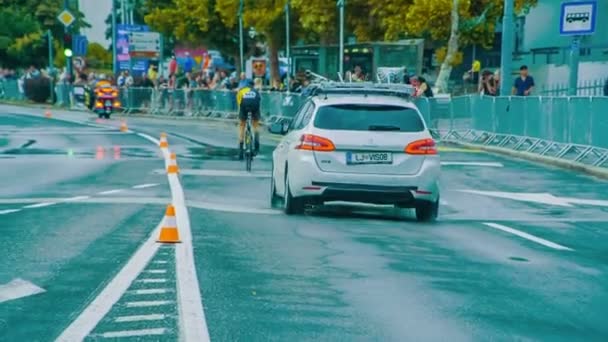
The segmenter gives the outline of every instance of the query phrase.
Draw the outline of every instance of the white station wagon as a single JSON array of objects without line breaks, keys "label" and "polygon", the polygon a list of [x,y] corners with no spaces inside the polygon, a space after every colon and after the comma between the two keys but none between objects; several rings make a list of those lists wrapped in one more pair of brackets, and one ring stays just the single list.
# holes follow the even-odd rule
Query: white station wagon
[{"label": "white station wagon", "polygon": [[271,201],[276,208],[282,201],[286,214],[298,214],[303,212],[306,205],[321,205],[326,202],[339,201],[392,205],[401,208],[414,208],[419,221],[433,221],[438,216],[440,161],[436,145],[422,116],[416,106],[408,99],[413,90],[411,86],[361,83],[356,84],[328,83],[318,86],[297,113],[289,125],[275,124],[270,127],[271,133],[282,134],[283,138],[274,151],[272,156]]}]

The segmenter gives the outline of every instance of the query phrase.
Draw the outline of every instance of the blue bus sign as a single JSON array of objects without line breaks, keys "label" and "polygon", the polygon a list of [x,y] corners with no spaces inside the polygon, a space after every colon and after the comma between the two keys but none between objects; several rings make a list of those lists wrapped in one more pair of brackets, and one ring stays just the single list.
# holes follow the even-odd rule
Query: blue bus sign
[{"label": "blue bus sign", "polygon": [[579,2],[570,2],[562,3],[561,7],[560,26],[560,35],[592,35],[595,31],[597,8],[597,1],[581,1]]}]

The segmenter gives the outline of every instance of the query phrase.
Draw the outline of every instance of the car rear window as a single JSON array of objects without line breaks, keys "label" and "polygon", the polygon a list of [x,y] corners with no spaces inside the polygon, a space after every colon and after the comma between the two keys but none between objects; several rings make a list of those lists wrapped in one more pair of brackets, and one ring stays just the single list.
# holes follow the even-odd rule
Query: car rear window
[{"label": "car rear window", "polygon": [[391,105],[361,105],[345,104],[343,105],[333,105],[320,107],[314,121],[314,126],[321,129],[340,130],[369,131],[388,131],[411,132],[419,132],[424,130],[424,125],[417,111],[406,107]]}]

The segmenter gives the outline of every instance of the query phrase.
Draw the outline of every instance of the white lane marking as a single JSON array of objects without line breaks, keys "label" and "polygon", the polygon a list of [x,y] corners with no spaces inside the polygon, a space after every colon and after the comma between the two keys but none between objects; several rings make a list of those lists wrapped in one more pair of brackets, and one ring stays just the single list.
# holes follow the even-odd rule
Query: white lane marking
[{"label": "white lane marking", "polygon": [[[180,175],[199,176],[229,177],[259,178],[270,178],[270,170],[265,172],[263,171],[259,171],[249,172],[233,170],[213,170],[207,169],[203,170],[187,169],[180,169]],[[165,173],[165,170],[156,170],[155,173]]]},{"label": "white lane marking", "polygon": [[132,283],[146,266],[158,250],[159,246],[156,242],[157,237],[162,224],[162,220],[160,225],[154,230],[150,236],[119,272],[101,292],[67,328],[63,332],[56,341],[65,341],[67,342],[84,340],[128,289]]},{"label": "white lane marking", "polygon": [[127,322],[149,321],[160,320],[164,320],[166,316],[167,315],[161,314],[149,314],[147,315],[141,315],[123,316],[117,317],[114,321],[118,323]]},{"label": "white lane marking", "polygon": [[92,197],[88,196],[75,196],[77,197],[73,197],[65,199],[64,202],[68,202],[79,201],[89,199]]},{"label": "white lane marking", "polygon": [[444,206],[448,206],[449,204],[448,202],[444,200],[440,200],[440,205]]},{"label": "white lane marking", "polygon": [[169,261],[161,260],[157,260],[152,263],[161,264],[167,264],[168,262]]},{"label": "white lane marking", "polygon": [[18,212],[22,210],[23,209],[8,209],[6,210],[0,210],[0,215],[2,215]]},{"label": "white lane marking", "polygon": [[160,269],[159,269],[156,269],[152,270],[147,270],[143,272],[154,274],[164,274],[168,271]]},{"label": "white lane marking", "polygon": [[174,303],[173,301],[165,300],[158,300],[156,301],[137,301],[129,302],[125,303],[126,307],[144,307],[161,306],[170,304]]},{"label": "white lane marking", "polygon": [[166,333],[167,329],[165,328],[153,328],[151,329],[130,330],[107,332],[100,335],[104,338],[117,338],[132,337],[158,335],[162,335]]},{"label": "white lane marking", "polygon": [[130,291],[128,292],[135,295],[141,295],[158,294],[162,294],[170,292],[170,289],[162,288],[160,289],[142,289],[138,290]]},{"label": "white lane marking", "polygon": [[441,163],[442,166],[475,166],[488,167],[492,167],[501,168],[505,166],[501,163],[497,162],[452,162],[446,161]]},{"label": "white lane marking", "polygon": [[272,215],[282,214],[281,210],[276,209],[258,208],[251,207],[226,204],[220,203],[216,203],[197,201],[188,201],[187,204],[192,207],[200,209],[237,213],[263,214]]},{"label": "white lane marking", "polygon": [[169,182],[175,205],[177,225],[180,229],[182,243],[175,247],[178,303],[180,323],[179,335],[181,340],[207,342],[210,338],[205,317],[201,295],[201,292],[197,277],[192,244],[192,235],[189,216],[183,189],[176,174],[168,174]]},{"label": "white lane marking", "polygon": [[573,251],[573,249],[560,245],[538,237],[503,225],[489,222],[482,223],[489,227],[503,231],[523,238],[534,242],[550,248],[560,250]]},{"label": "white lane marking", "polygon": [[461,192],[500,198],[529,202],[560,206],[567,207],[573,207],[566,200],[555,196],[549,193],[535,193],[513,192],[482,191],[474,190],[458,190]]},{"label": "white lane marking", "polygon": [[570,198],[560,198],[565,201],[566,201],[571,204],[585,205],[596,206],[600,206],[607,207],[608,205],[608,200],[600,200],[590,199]]},{"label": "white lane marking", "polygon": [[22,207],[22,209],[39,208],[50,206],[57,204],[57,202],[43,202],[45,203],[40,203],[29,205]]},{"label": "white lane marking", "polygon": [[100,195],[107,195],[112,194],[119,193],[124,191],[124,189],[113,189],[115,190],[110,190],[97,193]]},{"label": "white lane marking", "polygon": [[0,303],[25,297],[45,292],[45,290],[28,281],[18,278],[16,278],[9,282],[0,286]]},{"label": "white lane marking", "polygon": [[166,283],[167,281],[167,279],[153,278],[149,278],[151,279],[141,279],[137,280],[137,282],[146,283]]},{"label": "white lane marking", "polygon": [[158,186],[160,184],[140,184],[142,185],[138,185],[131,187],[134,189],[143,189],[147,188],[154,187]]}]

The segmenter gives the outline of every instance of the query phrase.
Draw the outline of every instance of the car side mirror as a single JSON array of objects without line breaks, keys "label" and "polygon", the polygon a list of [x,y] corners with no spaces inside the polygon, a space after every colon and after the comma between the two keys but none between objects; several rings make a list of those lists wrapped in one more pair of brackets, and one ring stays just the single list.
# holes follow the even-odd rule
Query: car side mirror
[{"label": "car side mirror", "polygon": [[271,124],[268,129],[270,133],[275,134],[284,135],[288,132],[289,126],[290,125],[286,122],[276,122],[272,124]]}]

